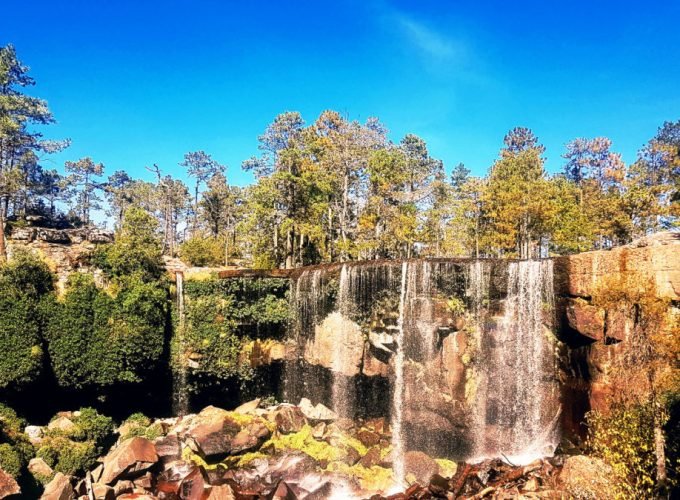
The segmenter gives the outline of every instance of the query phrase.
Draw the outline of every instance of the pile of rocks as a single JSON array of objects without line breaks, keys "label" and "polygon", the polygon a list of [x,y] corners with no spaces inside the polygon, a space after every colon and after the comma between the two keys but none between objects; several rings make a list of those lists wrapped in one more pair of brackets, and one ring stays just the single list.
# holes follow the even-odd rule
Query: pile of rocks
[{"label": "pile of rocks", "polygon": [[[304,400],[297,406],[282,404],[262,409],[257,399],[230,412],[211,406],[194,415],[143,423],[126,423],[118,429],[121,438],[95,466],[79,477],[53,473],[41,459],[32,459],[30,473],[51,477],[41,497],[46,500],[181,499],[301,499],[348,498],[394,499],[455,498],[565,497],[568,491],[581,493],[587,490],[600,499],[610,488],[607,479],[611,473],[604,465],[588,456],[540,460],[526,466],[513,466],[499,460],[490,460],[474,465],[433,458],[419,451],[409,451],[403,456],[407,484],[397,485],[392,472],[393,463],[389,423],[383,418],[356,422],[339,418],[328,408]],[[0,499],[19,494],[18,483],[0,470]],[[401,491],[390,496],[383,496],[388,492]]]}]

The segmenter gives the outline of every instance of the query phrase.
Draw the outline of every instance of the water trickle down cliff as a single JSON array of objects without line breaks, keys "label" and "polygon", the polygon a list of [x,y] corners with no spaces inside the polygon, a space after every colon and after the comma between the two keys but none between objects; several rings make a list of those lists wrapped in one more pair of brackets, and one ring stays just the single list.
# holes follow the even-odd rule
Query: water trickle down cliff
[{"label": "water trickle down cliff", "polygon": [[[380,408],[391,417],[396,477],[403,477],[403,453],[413,448],[463,459],[492,455],[520,459],[530,451],[546,455],[554,450],[554,413],[558,409],[549,333],[543,324],[552,309],[552,269],[550,261],[522,262],[455,260],[413,260],[354,263],[303,270],[292,287],[292,306],[295,312],[294,336],[298,346],[300,361],[288,367],[285,385],[289,402],[303,396],[330,406],[341,416],[354,417]],[[365,380],[389,379],[389,391],[374,389]]]},{"label": "water trickle down cliff", "polygon": [[184,276],[182,272],[175,272],[176,285],[177,317],[177,335],[176,358],[172,375],[172,405],[173,415],[179,416],[188,414],[189,410],[189,399],[187,385],[187,373],[185,355],[185,323],[186,319],[185,314],[184,291]]}]

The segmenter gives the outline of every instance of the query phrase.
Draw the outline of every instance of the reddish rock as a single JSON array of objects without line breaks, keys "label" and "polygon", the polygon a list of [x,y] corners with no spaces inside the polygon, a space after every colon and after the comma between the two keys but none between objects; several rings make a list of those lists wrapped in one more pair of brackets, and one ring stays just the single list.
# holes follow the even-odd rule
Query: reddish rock
[{"label": "reddish rock", "polygon": [[127,493],[117,497],[117,500],[158,500],[158,497],[147,493]]},{"label": "reddish rock", "polygon": [[377,432],[373,432],[369,430],[365,429],[361,429],[356,433],[356,437],[364,446],[370,447],[376,445],[380,442],[381,436]]},{"label": "reddish rock", "polygon": [[226,484],[224,485],[211,487],[205,500],[235,500],[234,490],[228,485]]},{"label": "reddish rock", "polygon": [[204,495],[204,491],[206,487],[206,481],[201,469],[202,468],[195,467],[182,481],[179,490],[179,495],[182,500],[201,500]]},{"label": "reddish rock", "polygon": [[307,419],[299,408],[291,405],[280,405],[270,416],[270,420],[273,420],[276,425],[280,433],[287,434],[297,432],[301,430],[307,423]]},{"label": "reddish rock", "polygon": [[154,441],[154,445],[160,462],[164,465],[180,459],[181,457],[181,444],[179,438],[176,434],[169,434]]},{"label": "reddish rock", "polygon": [[51,477],[54,472],[52,468],[41,458],[32,458],[29,462],[28,466],[28,470],[34,477],[38,476],[42,476],[43,478],[47,478]]},{"label": "reddish rock", "polygon": [[114,488],[100,483],[96,483],[92,485],[92,489],[95,500],[114,500],[116,496],[115,495]]},{"label": "reddish rock", "polygon": [[75,424],[65,415],[57,417],[48,424],[48,430],[53,431],[58,431],[62,432],[67,433],[75,429]]},{"label": "reddish rock", "polygon": [[614,389],[609,384],[604,383],[592,382],[590,388],[590,395],[589,399],[590,405],[590,409],[602,413],[607,413],[609,409],[609,401],[611,400],[611,396]]},{"label": "reddish rock", "polygon": [[627,339],[632,332],[634,324],[629,308],[624,305],[612,310],[608,310],[606,315],[605,334],[606,339],[612,339],[616,341],[623,341]]},{"label": "reddish rock", "polygon": [[75,493],[71,483],[70,477],[58,472],[52,480],[46,486],[42,496],[41,495],[41,500],[71,500],[75,498]]},{"label": "reddish rock", "polygon": [[6,497],[20,493],[20,489],[17,483],[14,478],[0,468],[0,499],[6,498]]},{"label": "reddish rock", "polygon": [[407,475],[409,474],[413,474],[420,485],[428,485],[432,476],[439,472],[439,465],[428,455],[419,451],[409,451],[404,454],[404,469]]},{"label": "reddish rock", "polygon": [[203,410],[193,419],[186,432],[186,437],[190,438],[195,444],[195,451],[206,457],[235,454],[254,449],[260,446],[271,434],[263,417],[238,415],[210,406]]},{"label": "reddish rock", "polygon": [[172,496],[178,494],[182,481],[194,471],[197,467],[193,462],[183,461],[176,461],[169,464],[163,472],[158,476],[156,488],[159,493],[161,493]]},{"label": "reddish rock", "polygon": [[381,464],[381,450],[378,446],[374,446],[368,450],[366,454],[359,460],[359,464],[367,468],[370,468],[377,465]]},{"label": "reddish rock", "polygon": [[605,500],[614,499],[614,486],[613,482],[615,475],[611,467],[598,458],[582,456],[569,456],[565,461],[559,476],[559,479],[567,493],[573,495],[578,498],[595,498]]},{"label": "reddish rock", "polygon": [[554,265],[556,292],[563,295],[591,297],[605,277],[616,275],[635,275],[651,279],[655,284],[659,297],[680,301],[680,259],[676,258],[680,251],[680,233],[663,232],[643,238],[629,245],[615,248],[607,251],[594,251],[554,258]]},{"label": "reddish rock", "polygon": [[566,313],[569,326],[578,332],[582,335],[594,340],[603,340],[604,336],[605,316],[603,310],[589,304],[585,301],[581,299],[569,299],[566,308]]},{"label": "reddish rock", "polygon": [[159,460],[153,443],[144,438],[138,437],[134,437],[122,442],[104,458],[104,468],[100,482],[107,484],[112,484],[118,479],[124,479],[136,473],[147,469],[153,465]]}]

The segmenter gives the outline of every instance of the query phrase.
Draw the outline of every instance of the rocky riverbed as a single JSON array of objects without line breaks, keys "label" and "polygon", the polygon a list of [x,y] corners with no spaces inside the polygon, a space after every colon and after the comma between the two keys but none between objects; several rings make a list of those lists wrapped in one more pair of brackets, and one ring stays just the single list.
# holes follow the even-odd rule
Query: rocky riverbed
[{"label": "rocky riverbed", "polygon": [[[70,476],[53,470],[48,456],[39,454],[28,465],[29,472],[45,485],[42,498],[48,500],[91,499],[282,499],[369,498],[373,499],[440,498],[563,498],[586,494],[593,498],[607,498],[608,472],[600,461],[582,456],[548,458],[519,467],[496,459],[474,464],[458,463],[411,450],[405,453],[406,483],[396,484],[392,471],[393,458],[389,423],[382,418],[354,422],[339,418],[329,409],[303,399],[298,406],[282,404],[265,407],[257,399],[230,412],[210,405],[196,414],[175,418],[154,420],[139,418],[129,419],[116,430],[117,442],[85,472]],[[62,412],[45,427],[29,426],[25,429],[26,438],[38,449],[46,436],[66,436],[79,425],[79,412]],[[28,493],[21,493],[16,482],[0,468],[0,498],[34,498]]]}]

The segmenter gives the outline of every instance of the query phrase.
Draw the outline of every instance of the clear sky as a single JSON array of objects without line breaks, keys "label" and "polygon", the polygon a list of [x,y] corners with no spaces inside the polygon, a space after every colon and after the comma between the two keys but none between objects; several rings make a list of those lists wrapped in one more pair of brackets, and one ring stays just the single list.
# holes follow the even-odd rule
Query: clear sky
[{"label": "clear sky", "polygon": [[408,132],[425,138],[434,156],[442,159],[449,170],[460,161],[481,176],[495,159],[506,130],[518,125],[531,127],[547,148],[548,170],[559,170],[565,142],[576,137],[609,136],[626,161],[632,161],[638,148],[653,135],[664,120],[680,120],[680,1],[640,2],[612,1],[412,1],[240,1],[23,0],[2,2],[0,25],[0,44],[12,42],[38,84],[31,92],[47,99],[58,123],[43,129],[47,138],[71,138],[74,145],[54,159],[56,165],[88,155],[105,164],[108,173],[123,168],[136,177],[151,178],[143,166],[158,163],[166,172],[180,175],[178,164],[185,152],[203,149],[227,165],[230,182],[243,185],[252,179],[240,170],[241,161],[257,153],[257,137],[277,113],[296,109],[311,123],[323,109],[336,109],[352,119],[381,118],[395,141]]}]

